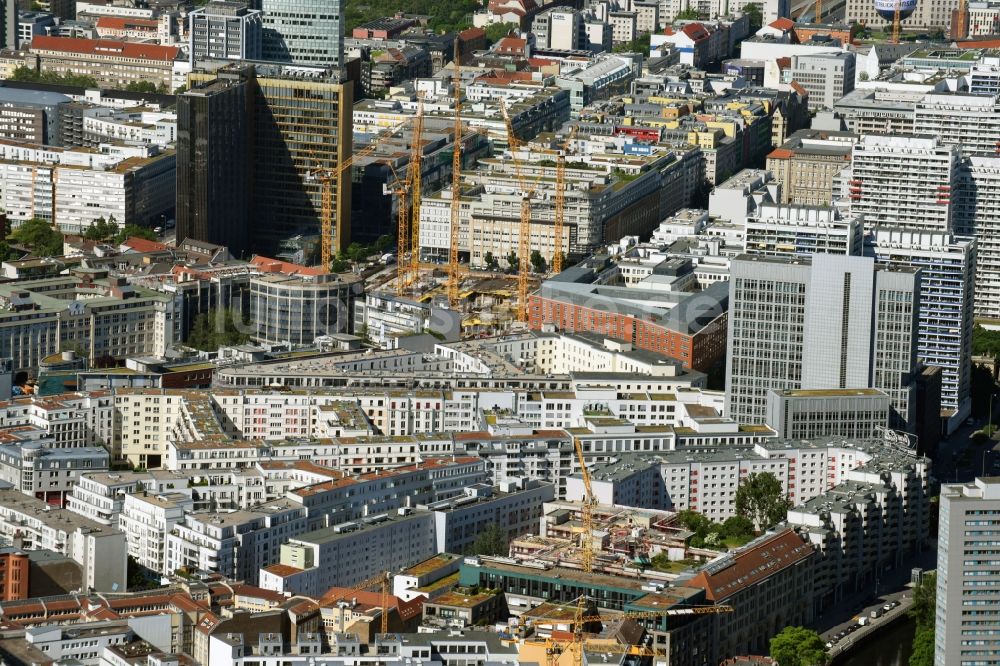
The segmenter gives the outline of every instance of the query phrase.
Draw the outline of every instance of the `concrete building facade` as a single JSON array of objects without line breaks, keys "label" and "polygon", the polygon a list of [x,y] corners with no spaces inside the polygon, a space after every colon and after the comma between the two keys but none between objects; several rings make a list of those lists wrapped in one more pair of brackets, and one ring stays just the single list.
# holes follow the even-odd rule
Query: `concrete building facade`
[{"label": "concrete building facade", "polygon": [[741,423],[763,423],[767,417],[767,397],[770,390],[877,388],[893,397],[894,423],[910,423],[914,420],[910,375],[916,367],[917,299],[920,292],[919,271],[910,267],[892,268],[877,266],[871,258],[816,254],[810,259],[773,258],[744,255],[731,261],[729,324],[727,346],[726,414]]},{"label": "concrete building facade", "polygon": [[959,664],[1000,664],[1000,622],[994,610],[1000,602],[1000,578],[993,563],[1000,555],[997,544],[1000,534],[1000,477],[984,477],[967,484],[942,486],[940,503],[935,624],[935,666],[951,666]]}]

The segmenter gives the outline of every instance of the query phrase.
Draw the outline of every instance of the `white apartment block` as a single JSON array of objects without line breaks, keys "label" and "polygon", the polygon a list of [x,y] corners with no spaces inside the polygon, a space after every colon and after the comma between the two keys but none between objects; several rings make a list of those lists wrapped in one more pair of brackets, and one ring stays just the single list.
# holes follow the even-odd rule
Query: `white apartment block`
[{"label": "white apartment block", "polygon": [[762,202],[747,218],[745,247],[748,253],[776,256],[789,255],[810,255],[818,252],[859,256],[863,253],[864,219],[859,215],[844,215],[836,208],[821,206],[782,205]]},{"label": "white apartment block", "polygon": [[70,492],[84,473],[107,470],[109,465],[109,454],[103,447],[80,447],[69,449],[54,449],[45,447],[39,440],[14,444],[0,445],[0,481],[6,481],[26,495],[42,500],[51,505],[63,507]]},{"label": "white apartment block", "polygon": [[87,142],[102,141],[118,141],[159,146],[164,149],[176,142],[177,132],[176,113],[171,111],[125,110],[115,110],[104,107],[97,107],[93,109],[85,109],[83,115],[83,131]]},{"label": "white apartment block", "polygon": [[913,112],[913,134],[937,137],[942,144],[957,146],[964,155],[984,155],[995,156],[1000,139],[1000,106],[996,93],[986,94],[931,92],[917,100]]},{"label": "white apartment block", "polygon": [[955,207],[955,233],[976,237],[976,254],[974,299],[975,317],[985,319],[1000,320],[1000,157],[972,156],[962,161],[961,172],[961,182]]},{"label": "white apartment block", "polygon": [[794,55],[792,59],[791,78],[808,91],[808,105],[810,110],[832,109],[835,102],[839,100],[854,89],[855,77],[855,55],[849,52]]},{"label": "white apartment block", "polygon": [[100,392],[59,394],[45,397],[17,397],[0,403],[0,428],[7,430],[37,429],[46,436],[46,445],[50,448],[69,448],[101,446],[111,446],[115,436],[113,398],[109,392]]},{"label": "white apartment block", "polygon": [[411,505],[431,503],[463,494],[466,488],[487,481],[484,462],[475,456],[453,456],[444,458],[429,458],[419,464],[356,477],[347,477],[338,480],[290,490],[286,496],[300,504],[307,510],[309,529],[318,529],[335,523],[354,521],[365,516],[393,512],[409,503]]},{"label": "white apartment block", "polygon": [[147,492],[125,495],[122,511],[119,517],[119,528],[125,535],[129,555],[142,567],[158,575],[165,576],[172,575],[174,571],[167,568],[166,555],[166,537],[194,506],[189,494],[180,493],[160,494],[151,495]]},{"label": "white apartment block", "polygon": [[463,553],[469,550],[480,533],[494,525],[506,531],[508,538],[512,539],[523,534],[536,532],[542,515],[542,504],[555,498],[554,486],[550,483],[521,479],[494,487],[483,483],[466,488],[463,495],[415,507],[430,511],[433,515],[435,542],[435,552]]},{"label": "white apartment block", "polygon": [[107,526],[117,527],[124,504],[124,498],[129,494],[151,489],[155,492],[173,492],[189,486],[189,478],[177,472],[122,472],[91,473],[82,474],[67,499],[67,509],[84,517]]},{"label": "white apartment block", "polygon": [[996,563],[1000,556],[1000,479],[987,476],[967,484],[945,485],[941,487],[937,569],[935,648],[934,666],[982,664],[992,666],[1000,663],[1000,616],[996,613],[1000,599],[1000,577]]},{"label": "white apartment block", "polygon": [[159,152],[152,146],[95,153],[89,149],[25,148],[15,149],[6,144],[0,146],[0,206],[14,225],[36,217],[51,221],[65,233],[83,233],[97,218],[114,216],[120,225],[131,224],[148,225],[160,222],[160,216],[172,209],[175,184],[176,160],[173,151]]},{"label": "white apartment block", "polygon": [[22,494],[17,489],[0,490],[0,537],[27,550],[50,550],[68,556],[81,566],[84,579],[83,586],[103,592],[125,591],[126,569],[127,554],[124,536],[121,532],[63,509],[54,508],[45,502]]},{"label": "white apartment block", "polygon": [[396,512],[374,515],[355,521],[338,524],[292,538],[281,546],[280,567],[265,568],[259,572],[260,586],[277,592],[320,596],[331,587],[351,587],[384,571],[397,571],[427,559],[437,553],[433,514],[427,511],[402,508]]},{"label": "white apartment block", "polygon": [[[968,82],[969,92],[993,95],[1000,93],[1000,57],[984,56],[969,69]],[[1000,3],[997,3],[997,18],[1000,19]]]},{"label": "white apartment block", "polygon": [[870,588],[883,570],[901,565],[906,555],[920,550],[928,536],[929,500],[925,460],[900,452],[893,458],[885,456],[848,472],[847,480],[789,510],[786,522],[817,548],[820,557],[816,574],[816,589],[824,591],[816,601],[818,607],[836,602],[857,591]]},{"label": "white apartment block", "polygon": [[[357,637],[341,633],[337,634],[330,648],[331,654],[320,654],[321,641],[318,635],[299,632],[296,644],[285,644],[280,634],[262,634],[256,636],[220,632],[209,636],[209,665],[214,666],[251,666],[276,660],[284,666],[351,666],[362,658]],[[519,664],[518,649],[501,642],[496,633],[488,631],[472,631],[462,632],[440,631],[433,633],[394,634],[387,639],[380,639],[378,654],[363,655],[364,662],[377,666],[390,666],[401,663],[444,664],[468,664],[479,662],[508,666]]]},{"label": "white apartment block", "polygon": [[306,531],[306,510],[299,504],[291,500],[281,499],[246,510],[206,513],[186,514],[182,523],[176,524],[166,538],[166,571],[172,572],[182,569],[219,573],[229,578],[256,585],[260,568],[278,561],[280,546],[289,539]]},{"label": "white apartment block", "polygon": [[[927,487],[930,465],[929,460],[890,447],[882,439],[827,437],[810,441],[773,438],[749,448],[679,451],[660,453],[626,454],[591,470],[592,487],[599,503],[673,510],[697,510],[719,523],[734,515],[736,488],[751,474],[770,473],[778,480],[792,505],[801,505],[845,482],[887,483],[897,489],[904,504],[912,501],[913,507],[923,502],[922,517],[926,518]],[[585,493],[580,473],[576,473],[567,480],[566,500],[581,501]],[[923,524],[915,520],[914,527]]]},{"label": "white apartment block", "polygon": [[938,138],[926,136],[898,136],[866,135],[854,146],[849,184],[850,205],[852,213],[864,215],[866,225],[881,223],[935,231],[950,231],[952,223],[952,193],[958,179],[960,149],[953,145],[946,145]]},{"label": "white apartment block", "polygon": [[995,0],[973,0],[967,3],[968,21],[968,37],[1000,34],[1000,3]]},{"label": "white apartment block", "polygon": [[976,241],[972,238],[954,236],[950,232],[934,231],[917,231],[907,228],[885,225],[875,227],[873,248],[876,260],[890,267],[899,268],[913,267],[920,270],[919,326],[917,340],[919,361],[929,366],[939,366],[942,370],[941,403],[942,416],[949,419],[949,432],[965,420],[971,409],[971,352],[974,309],[973,305]]}]

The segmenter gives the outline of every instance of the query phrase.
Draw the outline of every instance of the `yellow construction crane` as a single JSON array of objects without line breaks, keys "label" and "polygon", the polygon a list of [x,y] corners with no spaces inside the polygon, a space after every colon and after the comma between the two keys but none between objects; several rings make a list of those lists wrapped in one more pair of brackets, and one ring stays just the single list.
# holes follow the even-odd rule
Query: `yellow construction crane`
[{"label": "yellow construction crane", "polygon": [[[587,651],[602,652],[614,652],[650,656],[656,654],[651,650],[643,646],[629,645],[603,641],[598,643],[584,638],[583,626],[588,623],[598,621],[603,622],[605,618],[584,615],[588,599],[582,595],[577,601],[574,618],[573,637],[566,647],[573,652],[573,663],[579,666],[584,666],[584,655]],[[665,609],[657,611],[635,612],[628,612],[610,619],[624,618],[633,619],[652,619],[667,616],[685,616],[728,613],[733,611],[733,607],[726,605],[704,605]],[[550,638],[547,642],[547,654],[550,663],[554,663],[558,652],[558,647],[562,642]]]},{"label": "yellow construction crane", "polygon": [[[314,150],[309,152],[310,156],[317,165],[313,170],[307,172],[306,179],[316,181],[321,184],[321,266],[328,271],[333,258],[333,184],[340,179],[342,173],[353,166],[356,160],[370,155],[375,152],[382,141],[389,136],[394,134],[405,125],[405,121],[379,133],[368,146],[354,154],[335,168],[328,168],[319,166],[319,160]],[[344,239],[337,239],[342,243]]]},{"label": "yellow construction crane", "polygon": [[405,260],[408,241],[408,203],[409,171],[406,178],[401,178],[390,162],[386,162],[393,178],[392,184],[384,186],[384,193],[394,195],[397,200],[397,268],[396,295],[402,295],[404,291],[403,281],[399,277],[399,272]]},{"label": "yellow construction crane", "polygon": [[565,215],[565,186],[566,152],[576,133],[578,126],[573,126],[566,140],[558,151],[556,169],[556,196],[553,235],[554,233],[554,248],[552,262],[552,270],[553,274],[561,273],[563,266],[563,235]]},{"label": "yellow construction crane", "polygon": [[359,591],[366,590],[377,586],[380,590],[381,621],[380,634],[388,634],[389,592],[391,581],[391,573],[387,571],[378,574],[359,583],[352,588],[330,597],[325,597],[321,600],[325,603],[334,603],[342,600]]},{"label": "yellow construction crane", "polygon": [[527,186],[520,166],[520,162],[515,153],[520,146],[519,142],[514,132],[512,122],[505,102],[500,99],[500,106],[505,122],[509,147],[515,167],[515,171],[521,192],[520,220],[518,238],[518,321],[525,322],[528,318],[527,298],[529,284],[531,207],[530,202],[531,192]]},{"label": "yellow construction crane", "polygon": [[815,2],[814,23],[820,23],[822,14],[822,0],[816,0]]},{"label": "yellow construction crane", "polygon": [[411,254],[408,269],[401,265],[397,267],[397,272],[403,272],[402,276],[397,279],[404,279],[404,288],[408,286],[419,276],[420,262],[419,252],[420,248],[419,228],[422,193],[422,176],[421,172],[423,152],[422,136],[423,124],[423,97],[420,93],[413,129],[410,162],[408,167],[411,204],[410,219],[410,236]]},{"label": "yellow construction crane", "polygon": [[460,278],[459,261],[459,234],[461,191],[461,150],[462,146],[461,93],[460,40],[456,37],[454,44],[454,61],[453,84],[454,110],[454,143],[452,163],[452,173],[449,257],[449,265],[447,290],[450,306],[454,308],[458,307]]},{"label": "yellow construction crane", "polygon": [[896,0],[892,28],[892,36],[891,43],[896,44],[900,44],[901,22],[901,6],[902,0]]},{"label": "yellow construction crane", "polygon": [[584,531],[582,537],[582,565],[584,572],[592,572],[594,555],[593,546],[593,507],[595,503],[590,476],[585,462],[580,438],[574,438],[574,445],[580,466],[585,489],[585,495],[582,508],[582,515]]}]

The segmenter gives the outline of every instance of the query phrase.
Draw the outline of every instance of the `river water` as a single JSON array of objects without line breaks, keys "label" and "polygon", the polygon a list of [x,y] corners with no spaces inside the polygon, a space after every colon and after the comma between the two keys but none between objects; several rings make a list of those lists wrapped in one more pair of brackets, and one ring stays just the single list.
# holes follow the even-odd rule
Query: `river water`
[{"label": "river water", "polygon": [[879,632],[858,649],[851,652],[849,657],[837,662],[837,666],[906,666],[911,652],[912,641],[915,630],[915,623],[909,619],[904,619],[895,624],[886,632]]}]

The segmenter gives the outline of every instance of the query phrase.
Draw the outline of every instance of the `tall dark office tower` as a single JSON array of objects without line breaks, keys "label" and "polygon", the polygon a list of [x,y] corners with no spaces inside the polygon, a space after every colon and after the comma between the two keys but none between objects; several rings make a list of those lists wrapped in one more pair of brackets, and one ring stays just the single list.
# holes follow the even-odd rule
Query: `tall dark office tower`
[{"label": "tall dark office tower", "polygon": [[[338,69],[245,61],[211,72],[191,73],[192,90],[180,96],[178,117],[178,177],[178,234],[228,245],[237,253],[243,248],[260,253],[277,251],[282,242],[297,236],[317,236],[321,229],[323,183],[314,175],[321,172],[334,175],[331,181],[333,238],[334,249],[345,249],[350,242],[350,205],[351,183],[349,170],[339,171],[339,166],[350,157],[352,146],[352,83],[341,83]],[[250,201],[247,208],[232,200]]]},{"label": "tall dark office tower", "polygon": [[344,11],[342,0],[258,0],[263,13],[263,56],[265,60],[286,61],[298,64],[339,67],[343,65]]},{"label": "tall dark office tower", "polygon": [[178,97],[177,184],[177,239],[192,238],[228,246],[233,254],[238,256],[250,249],[249,222],[252,167],[253,111],[251,82],[242,75],[222,75],[215,80],[195,86]]}]

